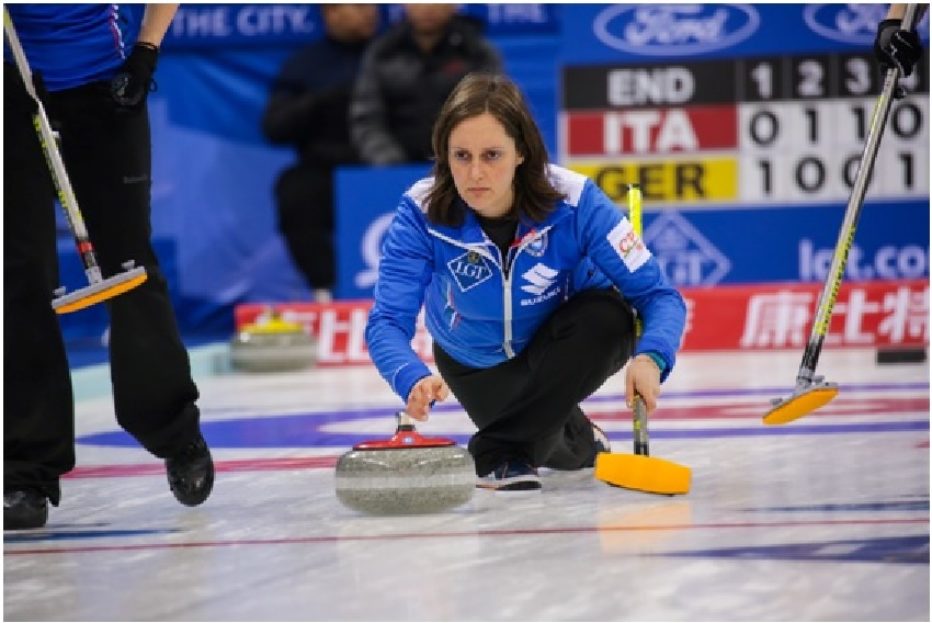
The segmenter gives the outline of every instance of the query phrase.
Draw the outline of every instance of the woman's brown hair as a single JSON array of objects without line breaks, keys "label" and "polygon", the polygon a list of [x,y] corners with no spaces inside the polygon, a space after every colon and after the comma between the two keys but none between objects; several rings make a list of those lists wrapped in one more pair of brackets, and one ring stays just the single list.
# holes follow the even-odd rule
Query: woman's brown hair
[{"label": "woman's brown hair", "polygon": [[432,146],[435,158],[433,169],[434,183],[426,198],[428,219],[435,223],[457,227],[463,223],[464,204],[460,201],[449,165],[449,138],[454,128],[464,120],[488,112],[501,123],[507,135],[515,141],[516,151],[525,159],[516,169],[514,181],[514,204],[511,212],[538,222],[542,221],[564,195],[556,190],[547,177],[548,156],[539,130],[520,91],[514,83],[502,75],[483,73],[470,73],[461,80],[446,101],[433,127]]}]

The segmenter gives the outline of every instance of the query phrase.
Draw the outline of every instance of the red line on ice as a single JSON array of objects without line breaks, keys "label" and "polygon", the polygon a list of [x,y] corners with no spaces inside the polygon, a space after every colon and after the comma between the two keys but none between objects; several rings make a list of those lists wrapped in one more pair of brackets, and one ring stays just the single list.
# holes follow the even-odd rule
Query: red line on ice
[{"label": "red line on ice", "polygon": [[928,525],[929,517],[922,518],[880,519],[825,520],[769,522],[749,522],[657,525],[614,525],[532,529],[511,529],[472,531],[383,534],[379,535],[335,536],[331,535],[261,539],[242,539],[207,541],[147,543],[135,544],[19,549],[5,548],[4,555],[58,554],[169,549],[177,549],[255,545],[286,545],[365,541],[378,541],[408,539],[416,539],[535,536],[608,532],[637,532],[724,529],[774,528],[816,526],[901,525]]}]

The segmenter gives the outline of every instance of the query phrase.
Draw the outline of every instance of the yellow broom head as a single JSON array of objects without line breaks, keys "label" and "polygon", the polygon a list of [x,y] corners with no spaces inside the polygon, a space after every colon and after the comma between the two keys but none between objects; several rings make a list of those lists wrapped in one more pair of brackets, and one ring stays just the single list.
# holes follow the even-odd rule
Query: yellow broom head
[{"label": "yellow broom head", "polygon": [[606,453],[599,453],[596,458],[594,473],[595,478],[611,485],[650,493],[672,495],[689,493],[691,480],[691,469],[687,467],[664,459],[642,455]]},{"label": "yellow broom head", "polygon": [[54,299],[52,304],[57,314],[71,313],[109,299],[128,291],[140,285],[147,280],[147,276],[144,267],[138,267],[129,271],[115,275],[98,283],[90,285],[64,296]]},{"label": "yellow broom head", "polygon": [[763,424],[768,425],[782,425],[793,421],[823,406],[832,400],[838,393],[838,387],[834,385],[823,385],[810,388],[795,394],[789,398],[776,404],[768,413],[763,416]]}]

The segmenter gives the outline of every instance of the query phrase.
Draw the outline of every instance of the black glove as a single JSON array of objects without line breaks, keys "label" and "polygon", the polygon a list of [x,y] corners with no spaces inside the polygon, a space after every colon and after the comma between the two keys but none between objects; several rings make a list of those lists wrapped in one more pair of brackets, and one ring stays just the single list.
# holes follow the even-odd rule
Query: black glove
[{"label": "black glove", "polygon": [[149,91],[156,87],[152,77],[156,67],[159,51],[158,47],[148,43],[136,43],[117,75],[111,80],[110,87],[111,95],[118,105],[137,110],[145,100]]},{"label": "black glove", "polygon": [[915,30],[907,30],[901,29],[901,19],[885,19],[879,23],[874,44],[874,52],[885,72],[892,67],[898,68],[902,77],[909,76],[921,55],[921,47],[919,37]]}]

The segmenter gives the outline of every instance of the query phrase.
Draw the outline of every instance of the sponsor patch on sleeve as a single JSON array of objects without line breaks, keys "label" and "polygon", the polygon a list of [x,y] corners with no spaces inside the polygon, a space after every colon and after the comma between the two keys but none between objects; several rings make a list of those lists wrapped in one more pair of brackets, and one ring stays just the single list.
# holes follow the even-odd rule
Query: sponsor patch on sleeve
[{"label": "sponsor patch on sleeve", "polygon": [[634,272],[650,258],[651,254],[641,239],[634,231],[630,222],[625,218],[607,234],[607,239],[612,248],[625,264],[629,271]]}]

